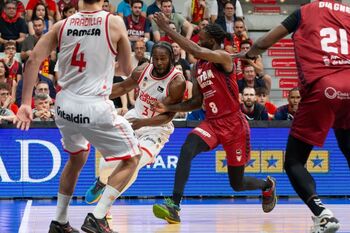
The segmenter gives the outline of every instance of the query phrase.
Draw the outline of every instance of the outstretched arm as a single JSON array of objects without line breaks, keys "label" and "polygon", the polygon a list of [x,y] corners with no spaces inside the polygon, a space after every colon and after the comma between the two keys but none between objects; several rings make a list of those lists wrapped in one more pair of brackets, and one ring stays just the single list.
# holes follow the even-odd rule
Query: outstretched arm
[{"label": "outstretched arm", "polygon": [[112,91],[111,96],[110,94],[110,99],[113,99],[121,96],[125,94],[126,94],[138,86],[138,81],[142,73],[146,67],[147,67],[148,63],[145,63],[140,66],[136,67],[129,78],[128,78],[122,82],[113,84]]},{"label": "outstretched arm", "polygon": [[255,57],[259,55],[269,48],[274,44],[284,37],[289,34],[288,30],[281,24],[273,29],[257,40],[246,54],[246,58],[251,58]]},{"label": "outstretched arm", "polygon": [[194,57],[222,65],[226,72],[231,72],[233,68],[233,63],[231,57],[230,59],[230,54],[225,51],[221,50],[211,50],[200,46],[176,32],[172,30],[169,26],[169,20],[163,13],[157,12],[154,16],[154,20],[157,25],[170,37],[183,49],[187,52],[193,55]]}]

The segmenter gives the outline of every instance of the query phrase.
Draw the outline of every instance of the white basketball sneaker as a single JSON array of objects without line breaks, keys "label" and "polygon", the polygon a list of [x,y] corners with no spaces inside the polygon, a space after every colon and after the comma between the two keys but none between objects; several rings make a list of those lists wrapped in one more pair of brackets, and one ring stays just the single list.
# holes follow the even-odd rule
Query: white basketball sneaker
[{"label": "white basketball sneaker", "polygon": [[339,221],[334,217],[332,212],[330,210],[326,209],[319,215],[321,216],[312,216],[312,221],[313,219],[314,224],[311,228],[311,229],[310,233],[335,233],[340,227]]}]

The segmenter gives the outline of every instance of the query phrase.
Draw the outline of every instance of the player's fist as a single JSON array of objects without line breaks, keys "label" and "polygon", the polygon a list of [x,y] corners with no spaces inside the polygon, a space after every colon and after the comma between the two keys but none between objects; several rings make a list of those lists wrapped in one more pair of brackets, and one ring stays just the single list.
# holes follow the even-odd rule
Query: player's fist
[{"label": "player's fist", "polygon": [[152,110],[158,112],[158,113],[162,113],[167,112],[167,108],[166,105],[165,105],[162,103],[157,101],[153,103],[152,104]]}]

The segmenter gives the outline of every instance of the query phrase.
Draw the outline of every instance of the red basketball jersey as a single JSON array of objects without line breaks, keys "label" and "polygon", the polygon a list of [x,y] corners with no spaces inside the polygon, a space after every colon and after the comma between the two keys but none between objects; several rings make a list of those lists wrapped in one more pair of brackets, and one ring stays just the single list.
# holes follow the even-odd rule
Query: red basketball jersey
[{"label": "red basketball jersey", "polygon": [[330,0],[324,1],[316,1],[301,7],[301,19],[298,28],[294,34],[293,37],[295,48],[296,60],[301,84],[308,84],[330,74],[345,70],[350,68],[350,55],[349,51],[350,29],[350,7]]},{"label": "red basketball jersey", "polygon": [[219,118],[240,111],[239,102],[239,92],[237,83],[234,77],[234,72],[227,73],[218,65],[207,61],[199,60],[197,64],[196,74],[196,78],[198,83],[200,87],[200,90],[203,95],[206,112],[206,118],[208,119]]}]

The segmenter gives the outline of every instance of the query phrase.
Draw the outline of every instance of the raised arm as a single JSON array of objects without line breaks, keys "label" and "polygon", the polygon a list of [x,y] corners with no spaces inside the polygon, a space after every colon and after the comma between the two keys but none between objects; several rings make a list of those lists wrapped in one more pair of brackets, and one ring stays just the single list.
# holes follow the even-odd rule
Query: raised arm
[{"label": "raised arm", "polygon": [[195,57],[201,59],[205,60],[222,65],[226,72],[231,72],[233,68],[233,63],[228,52],[221,50],[211,50],[200,46],[176,32],[172,30],[169,26],[169,19],[162,13],[157,12],[154,16],[154,20],[158,27],[162,30],[177,43],[178,43],[181,48]]}]

